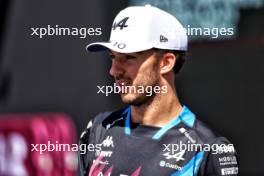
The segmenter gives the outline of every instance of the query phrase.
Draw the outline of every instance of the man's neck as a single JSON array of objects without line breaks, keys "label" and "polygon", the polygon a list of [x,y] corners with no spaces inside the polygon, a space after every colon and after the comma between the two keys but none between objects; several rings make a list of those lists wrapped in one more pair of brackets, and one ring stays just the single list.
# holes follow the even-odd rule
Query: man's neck
[{"label": "man's neck", "polygon": [[143,125],[162,127],[169,123],[172,119],[174,119],[181,113],[182,109],[182,107],[178,99],[175,91],[169,91],[165,94],[158,94],[153,97],[152,101],[147,103],[140,106],[132,106],[131,111],[131,118],[132,122],[136,123],[145,124]]}]

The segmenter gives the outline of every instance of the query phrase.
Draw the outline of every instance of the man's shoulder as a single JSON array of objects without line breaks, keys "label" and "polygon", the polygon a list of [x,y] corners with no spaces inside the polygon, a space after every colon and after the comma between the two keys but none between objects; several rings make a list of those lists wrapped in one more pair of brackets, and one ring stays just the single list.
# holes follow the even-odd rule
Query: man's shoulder
[{"label": "man's shoulder", "polygon": [[91,128],[93,125],[93,127],[97,126],[101,124],[105,127],[107,127],[107,125],[109,125],[113,124],[116,120],[120,118],[126,109],[128,107],[124,107],[122,108],[110,111],[101,112],[96,115],[96,116],[91,119],[88,124],[87,127],[89,127],[89,124],[90,122],[91,126],[90,124]]},{"label": "man's shoulder", "polygon": [[82,132],[81,137],[80,135],[80,140],[84,142],[87,142],[92,135],[93,137],[96,133],[97,137],[99,134],[97,133],[101,133],[110,127],[109,125],[115,124],[114,123],[116,118],[117,120],[126,108],[121,108],[121,109],[110,111],[101,112],[99,113],[88,122],[86,127]]},{"label": "man's shoulder", "polygon": [[205,143],[216,143],[214,142],[221,143],[230,143],[230,141],[225,137],[217,131],[211,127],[210,127],[205,123],[199,119],[197,118],[194,126],[193,129],[197,135],[200,139],[202,141]]}]

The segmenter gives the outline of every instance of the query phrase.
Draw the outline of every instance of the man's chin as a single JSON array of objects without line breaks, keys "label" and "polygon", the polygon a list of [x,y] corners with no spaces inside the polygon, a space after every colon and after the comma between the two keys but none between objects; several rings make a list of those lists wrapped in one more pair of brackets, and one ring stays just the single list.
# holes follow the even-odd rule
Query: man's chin
[{"label": "man's chin", "polygon": [[128,105],[139,106],[140,106],[146,102],[146,97],[143,95],[127,94],[121,94],[121,98],[123,103]]},{"label": "man's chin", "polygon": [[131,102],[132,104],[134,100],[135,102],[135,96],[134,96],[130,94],[122,94],[124,93],[120,94],[122,102],[126,104],[131,105]]}]

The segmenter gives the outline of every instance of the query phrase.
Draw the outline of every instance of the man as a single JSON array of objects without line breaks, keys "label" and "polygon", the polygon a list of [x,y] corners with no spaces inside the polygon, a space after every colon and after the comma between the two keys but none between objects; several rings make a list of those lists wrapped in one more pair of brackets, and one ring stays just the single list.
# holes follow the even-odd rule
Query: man
[{"label": "man", "polygon": [[[115,83],[121,90],[121,100],[129,106],[113,112],[107,112],[97,115],[89,124],[81,136],[80,145],[86,144],[91,146],[87,153],[79,155],[81,171],[83,175],[95,176],[100,175],[115,176],[119,175],[148,176],[164,176],[169,175],[178,176],[207,175],[213,176],[222,175],[238,175],[238,168],[234,148],[227,139],[215,133],[200,121],[196,117],[187,107],[182,105],[178,99],[174,83],[175,76],[180,70],[184,62],[187,45],[187,36],[185,30],[175,17],[155,7],[148,6],[129,7],[121,11],[114,20],[109,42],[101,42],[93,43],[87,46],[88,51],[108,50],[113,63],[109,73],[115,78]],[[151,88],[151,94],[145,92]]]}]

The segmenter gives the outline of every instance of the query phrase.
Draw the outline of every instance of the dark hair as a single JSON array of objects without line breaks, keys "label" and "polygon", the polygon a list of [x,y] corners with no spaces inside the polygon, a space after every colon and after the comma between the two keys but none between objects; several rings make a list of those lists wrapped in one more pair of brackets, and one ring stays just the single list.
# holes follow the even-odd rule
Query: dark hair
[{"label": "dark hair", "polygon": [[178,74],[182,68],[186,58],[186,51],[173,50],[161,49],[153,48],[153,50],[159,54],[163,55],[163,54],[167,53],[171,53],[175,55],[176,59],[176,65],[175,63],[173,70],[174,68],[174,74]]}]

